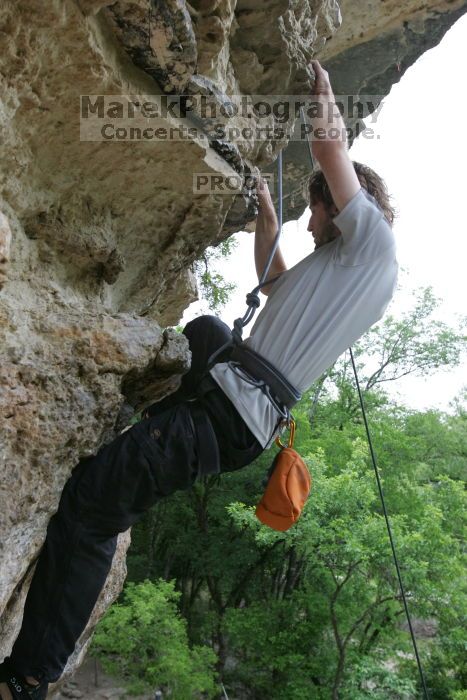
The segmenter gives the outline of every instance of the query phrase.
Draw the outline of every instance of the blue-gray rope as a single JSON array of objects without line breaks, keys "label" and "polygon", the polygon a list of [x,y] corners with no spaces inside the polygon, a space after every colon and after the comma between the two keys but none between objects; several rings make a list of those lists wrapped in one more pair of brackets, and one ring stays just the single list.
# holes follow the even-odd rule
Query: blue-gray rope
[{"label": "blue-gray rope", "polygon": [[400,591],[412,641],[425,698],[429,700],[429,697],[415,636],[412,625],[401,574],[389,519],[386,507],[380,478],[368,423],[358,376],[352,348],[349,348],[351,361],[354,373],[357,390],[361,407],[369,447],[384,515],[392,552],[394,563],[396,568]]},{"label": "blue-gray rope", "polygon": [[250,292],[246,296],[247,309],[244,316],[235,320],[232,332],[233,339],[235,343],[240,343],[242,339],[243,328],[251,321],[260,305],[259,291],[264,286],[273,280],[266,280],[273,260],[278,247],[282,231],[283,213],[283,205],[282,184],[283,180],[282,173],[282,151],[279,151],[277,167],[278,175],[278,227],[274,241],[259,281],[259,284]]},{"label": "blue-gray rope", "polygon": [[278,155],[277,172],[278,170],[278,229],[270,252],[258,284],[246,297],[247,309],[243,317],[238,318],[234,320],[233,327],[231,331],[232,339],[222,346],[211,355],[208,361],[208,368],[211,368],[225,351],[242,342],[243,328],[250,323],[261,303],[259,296],[259,292],[262,287],[277,279],[279,275],[269,280],[267,278],[273,259],[278,247],[282,231],[283,209],[282,182],[282,152],[280,151]]}]

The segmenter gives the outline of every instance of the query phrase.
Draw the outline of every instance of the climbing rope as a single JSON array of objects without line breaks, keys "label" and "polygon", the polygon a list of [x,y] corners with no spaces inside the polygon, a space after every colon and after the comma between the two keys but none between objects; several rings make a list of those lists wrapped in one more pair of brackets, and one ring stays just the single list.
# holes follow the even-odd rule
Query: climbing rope
[{"label": "climbing rope", "polygon": [[354,373],[356,385],[364,422],[370,452],[377,483],[387,529],[394,562],[396,568],[400,591],[409,628],[418,668],[425,698],[429,700],[429,697],[416,640],[413,629],[400,570],[393,537],[384,497],[380,478],[368,423],[362,394],[353,353],[351,348],[349,348],[351,361]]},{"label": "climbing rope", "polygon": [[[392,533],[377,465],[363,399],[352,349],[349,348],[350,356],[352,364],[370,452],[385,520],[402,599],[417,663],[425,700],[429,700],[429,696],[409,611]],[[243,317],[235,320],[232,332],[233,341],[237,343],[241,342],[243,329],[252,319],[260,303],[258,293],[262,286],[270,283],[277,278],[266,281],[269,270],[278,247],[282,231],[283,211],[282,178],[282,151],[278,156],[278,230],[271,250],[258,285],[247,296],[247,310]],[[309,139],[307,139],[312,172],[315,168]],[[306,124],[302,106],[301,111],[302,122]],[[230,345],[229,342],[221,351]]]},{"label": "climbing rope", "polygon": [[[260,305],[258,293],[262,286],[276,280],[278,276],[267,281],[267,276],[279,244],[282,231],[283,215],[282,173],[282,151],[278,156],[278,228],[275,239],[258,285],[246,296],[247,309],[243,317],[236,319],[232,331],[232,339],[213,354],[209,360],[210,368],[222,352],[233,345],[241,343],[243,328],[251,321]],[[393,537],[377,465],[363,399],[352,349],[349,349],[357,388],[370,452],[387,529],[394,562],[396,569],[399,586],[419,672],[425,700],[429,700],[429,696],[408,607]],[[312,172],[315,168],[309,139],[307,139]],[[306,123],[303,108],[301,108],[301,117],[304,125]]]},{"label": "climbing rope", "polygon": [[232,334],[234,341],[238,343],[242,341],[242,336],[243,328],[251,321],[260,305],[259,292],[262,287],[276,280],[277,276],[268,281],[267,277],[281,238],[283,221],[283,202],[282,185],[283,181],[282,174],[282,150],[278,155],[278,161],[277,165],[278,173],[278,227],[274,241],[259,281],[259,283],[246,297],[247,309],[244,316],[235,320]]},{"label": "climbing rope", "polygon": [[208,361],[208,368],[212,367],[226,350],[242,343],[243,328],[250,323],[261,303],[259,296],[259,292],[262,287],[275,281],[281,275],[278,275],[270,279],[267,278],[273,259],[278,247],[282,231],[283,209],[282,182],[282,152],[280,151],[278,155],[278,227],[272,247],[265,265],[258,285],[246,295],[247,310],[243,316],[234,320],[233,327],[231,331],[232,338],[212,354]]},{"label": "climbing rope", "polygon": [[[370,453],[375,474],[387,530],[388,534],[402,599],[410,633],[422,686],[425,700],[429,700],[429,695],[414,633],[405,593],[391,528],[386,506],[380,478],[368,423],[362,394],[352,348],[350,346],[349,351],[362,413]],[[315,168],[309,139],[307,139],[309,154],[312,168],[312,172]],[[304,125],[306,124],[304,114],[303,107],[301,107],[301,117]]]}]

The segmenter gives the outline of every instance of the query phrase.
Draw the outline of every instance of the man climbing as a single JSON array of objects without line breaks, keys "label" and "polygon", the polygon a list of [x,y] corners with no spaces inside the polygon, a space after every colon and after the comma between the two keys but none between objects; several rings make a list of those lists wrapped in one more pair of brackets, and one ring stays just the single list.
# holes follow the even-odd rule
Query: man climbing
[{"label": "man climbing", "polygon": [[[313,130],[338,128],[341,137],[312,139],[312,151],[322,170],[311,177],[309,187],[311,214],[309,227],[317,247],[314,252],[288,271],[279,249],[275,254],[268,279],[281,276],[262,290],[269,297],[245,344],[277,370],[283,381],[278,388],[264,380],[224,351],[207,374],[208,358],[231,338],[228,326],[211,316],[200,317],[188,324],[185,330],[192,354],[192,365],[177,392],[149,408],[144,419],[75,467],[62,493],[57,513],[51,519],[26,601],[22,626],[9,658],[0,665],[0,692],[2,700],[46,699],[48,683],[58,680],[91,614],[111,566],[118,534],[134,524],[153,504],[177,490],[189,488],[198,476],[239,468],[252,462],[272,441],[288,410],[281,397],[282,388],[303,392],[382,315],[394,292],[397,274],[394,239],[391,229],[393,215],[384,183],[371,169],[351,162],[347,152],[343,119],[335,111],[332,123],[319,116],[312,120]],[[259,276],[262,271],[277,230],[277,220],[268,188],[259,187],[259,209],[255,237],[255,261]],[[315,81],[313,95],[325,108],[335,101],[326,71],[314,60]]]}]

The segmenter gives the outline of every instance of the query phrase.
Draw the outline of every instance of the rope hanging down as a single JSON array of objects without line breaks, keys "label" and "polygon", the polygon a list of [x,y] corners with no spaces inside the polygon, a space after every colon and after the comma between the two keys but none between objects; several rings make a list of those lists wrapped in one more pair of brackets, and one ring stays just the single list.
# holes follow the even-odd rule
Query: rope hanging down
[{"label": "rope hanging down", "polygon": [[[415,655],[425,700],[429,700],[429,696],[415,636],[408,607],[393,537],[388,514],[386,508],[385,501],[372,442],[362,394],[352,348],[350,346],[349,350],[358,394],[370,453],[375,474],[379,493],[393,557],[394,563],[396,568],[398,581]],[[308,147],[312,170],[314,170],[314,162],[312,154],[310,141],[307,138]],[[303,107],[300,107],[301,117],[304,125],[306,124],[304,114]]]},{"label": "rope hanging down", "polygon": [[[242,330],[252,319],[260,305],[258,293],[262,286],[276,280],[277,276],[266,281],[269,270],[278,247],[282,230],[283,208],[282,183],[282,152],[278,156],[278,230],[270,253],[258,285],[247,295],[247,310],[244,316],[235,320],[232,332],[232,339],[213,354],[209,359],[208,366],[212,367],[218,357],[227,349],[242,342]],[[425,700],[429,700],[429,696],[414,633],[406,598],[391,528],[387,511],[373,447],[355,363],[352,348],[349,349],[358,393],[371,457],[376,478],[383,511],[398,579],[399,586],[417,663]],[[314,170],[314,163],[310,143],[307,138],[308,147],[312,170]],[[306,124],[303,107],[300,111],[303,124]]]},{"label": "rope hanging down", "polygon": [[394,562],[396,568],[399,586],[412,641],[425,698],[429,700],[428,692],[415,637],[406,598],[393,538],[389,518],[387,512],[381,483],[372,442],[361,390],[352,348],[349,348],[351,361],[354,373],[356,385],[364,422],[368,442],[379,493],[381,501],[387,529]]},{"label": "rope hanging down", "polygon": [[[362,395],[352,349],[349,348],[356,383],[370,452],[385,520],[402,599],[417,663],[425,700],[430,700],[427,688],[409,611],[389,519],[386,508],[384,496],[378,470]],[[235,320],[232,332],[232,341],[218,351],[214,356],[219,354],[233,343],[241,344],[243,327],[251,321],[260,303],[258,293],[261,287],[277,279],[266,280],[269,270],[278,247],[282,231],[283,211],[282,180],[282,151],[278,156],[278,230],[270,253],[258,285],[247,296],[247,310],[243,317]],[[312,170],[314,170],[314,163],[310,143],[307,138],[308,147]],[[302,106],[301,111],[302,122],[306,124]],[[211,364],[215,356],[209,360]]]}]

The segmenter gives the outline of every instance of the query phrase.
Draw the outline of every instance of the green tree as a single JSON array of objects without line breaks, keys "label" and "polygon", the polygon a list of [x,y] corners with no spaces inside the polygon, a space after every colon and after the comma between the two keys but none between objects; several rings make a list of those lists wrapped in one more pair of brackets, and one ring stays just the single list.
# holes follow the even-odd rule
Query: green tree
[{"label": "green tree", "polygon": [[128,583],[124,590],[122,602],[113,605],[98,625],[92,643],[92,654],[98,657],[107,671],[123,680],[129,691],[136,694],[161,688],[176,700],[192,700],[196,698],[213,698],[216,692],[214,671],[215,655],[207,646],[189,646],[186,631],[186,624],[179,614],[176,605],[180,595],[175,590],[172,582],[159,581],[155,583],[145,581],[138,584]]},{"label": "green tree", "polygon": [[[384,521],[380,514],[373,476],[366,463],[366,447],[359,439],[355,442],[352,457],[338,475],[331,475],[321,455],[308,456],[315,485],[310,500],[301,519],[290,533],[276,533],[258,525],[252,510],[241,504],[231,506],[230,512],[238,528],[250,528],[255,532],[258,547],[270,547],[279,540],[285,544],[284,561],[289,551],[295,551],[295,560],[302,561],[303,620],[311,621],[316,614],[320,621],[320,635],[315,628],[313,643],[319,638],[319,665],[312,673],[334,698],[348,698],[353,677],[365,657],[378,655],[383,645],[386,663],[398,652],[411,653],[410,640],[401,627],[403,612]],[[455,597],[459,575],[459,543],[446,529],[437,493],[427,486],[423,496],[425,507],[423,515],[415,522],[403,515],[392,514],[392,527],[403,566],[403,573],[413,615],[424,618],[434,616],[440,619],[445,612],[447,603],[452,618],[459,620],[462,609]],[[447,486],[456,492],[449,505],[453,512],[458,512],[460,492],[454,482],[446,479]],[[239,642],[242,655],[249,652],[248,642]],[[416,670],[413,664],[411,684],[416,678]],[[269,691],[272,698],[277,697],[272,686]],[[265,603],[267,610],[271,607],[270,597]],[[240,617],[249,614],[239,610]],[[265,668],[273,668],[270,661]],[[282,677],[281,689],[286,685]]]},{"label": "green tree", "polygon": [[236,290],[236,285],[225,281],[223,277],[216,268],[216,264],[219,260],[228,258],[236,247],[236,243],[235,239],[231,237],[222,242],[217,246],[208,248],[200,259],[196,262],[194,267],[201,295],[207,302],[210,310],[214,313],[218,313],[228,301],[230,296]]}]

